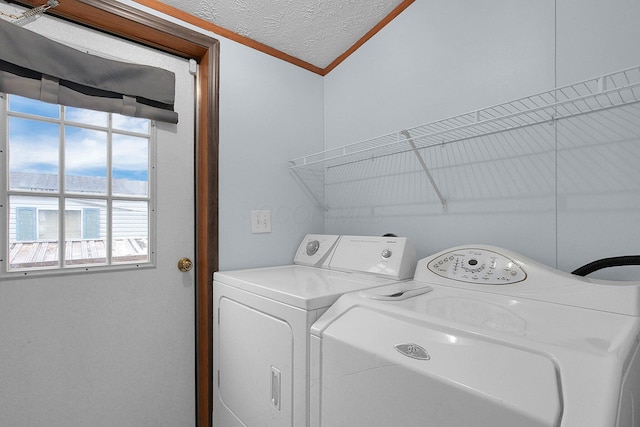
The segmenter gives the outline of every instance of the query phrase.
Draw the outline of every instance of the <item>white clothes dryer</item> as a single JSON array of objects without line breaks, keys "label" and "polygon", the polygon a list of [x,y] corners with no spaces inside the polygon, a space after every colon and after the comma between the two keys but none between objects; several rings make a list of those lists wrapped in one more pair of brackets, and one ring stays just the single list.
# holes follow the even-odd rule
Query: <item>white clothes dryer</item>
[{"label": "white clothes dryer", "polygon": [[478,245],[453,248],[419,261],[412,281],[347,294],[341,297],[311,328],[311,427],[359,426],[374,427],[408,425],[448,427],[472,426],[477,427],[640,427],[640,283],[592,280],[557,271],[504,249]]},{"label": "white clothes dryer", "polygon": [[309,424],[309,352],[309,329],[322,313],[344,293],[387,284],[411,278],[415,270],[416,258],[415,250],[407,238],[389,237],[307,235],[299,246],[292,265],[221,272],[214,273],[214,355],[213,426],[218,427],[273,427],[277,426],[302,427]]}]

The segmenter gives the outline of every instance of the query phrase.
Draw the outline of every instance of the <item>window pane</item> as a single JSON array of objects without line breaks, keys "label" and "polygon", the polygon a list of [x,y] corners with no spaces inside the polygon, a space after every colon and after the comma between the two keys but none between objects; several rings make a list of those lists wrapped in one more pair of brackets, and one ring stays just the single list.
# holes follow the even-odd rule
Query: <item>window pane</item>
[{"label": "window pane", "polygon": [[9,95],[8,102],[9,100],[9,111],[30,114],[50,118],[59,118],[60,107],[56,104],[45,103],[41,101],[23,97],[16,95]]},{"label": "window pane", "polygon": [[120,135],[114,134],[112,141],[112,160],[113,194],[123,196],[148,196],[148,181],[149,147],[148,138],[135,137],[124,135]]},{"label": "window pane", "polygon": [[149,211],[147,202],[137,201],[114,201],[113,204],[112,222],[113,220],[112,231],[113,238],[112,243],[112,261],[115,263],[149,261],[148,249]]},{"label": "window pane", "polygon": [[59,186],[58,176],[59,172],[59,125],[21,118],[9,117],[9,186],[11,190],[34,191],[59,191]]},{"label": "window pane", "polygon": [[65,210],[65,241],[72,239],[81,239],[82,235],[81,218],[81,211],[77,210]]},{"label": "window pane", "polygon": [[9,200],[9,270],[49,267],[59,267],[58,246],[58,199],[45,197],[11,196]]},{"label": "window pane", "polygon": [[58,239],[59,221],[58,214],[58,210],[40,209],[39,208],[37,222],[38,220],[38,240],[46,240],[53,241]]},{"label": "window pane", "polygon": [[66,199],[65,224],[65,265],[69,266],[106,264],[106,239],[107,205],[105,200],[77,199]]},{"label": "window pane", "polygon": [[131,117],[117,114],[113,113],[112,116],[112,124],[113,128],[126,131],[140,133],[147,135],[149,134],[150,125],[151,121],[147,119]]},{"label": "window pane", "polygon": [[108,124],[108,113],[72,107],[65,107],[65,117],[66,121],[79,123],[97,126],[106,127]]},{"label": "window pane", "polygon": [[70,126],[65,126],[65,187],[68,192],[96,194],[106,194],[107,190],[107,132],[97,131]]}]

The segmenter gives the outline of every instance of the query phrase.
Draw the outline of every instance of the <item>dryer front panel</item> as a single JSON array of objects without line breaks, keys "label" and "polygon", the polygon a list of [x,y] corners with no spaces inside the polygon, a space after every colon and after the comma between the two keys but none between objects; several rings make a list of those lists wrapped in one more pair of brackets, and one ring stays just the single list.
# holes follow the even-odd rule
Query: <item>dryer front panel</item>
[{"label": "dryer front panel", "polygon": [[219,347],[225,351],[219,351],[219,391],[221,401],[236,418],[242,421],[242,426],[269,427],[277,427],[292,426],[293,350],[293,335],[290,326],[285,322],[273,316],[228,298],[221,298],[219,308]]}]

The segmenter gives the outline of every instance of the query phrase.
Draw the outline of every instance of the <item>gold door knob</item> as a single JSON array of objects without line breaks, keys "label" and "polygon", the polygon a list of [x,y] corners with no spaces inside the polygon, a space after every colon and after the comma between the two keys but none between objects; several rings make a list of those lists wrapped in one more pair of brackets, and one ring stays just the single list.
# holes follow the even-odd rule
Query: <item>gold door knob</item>
[{"label": "gold door knob", "polygon": [[177,265],[179,270],[182,272],[187,272],[191,270],[193,266],[193,264],[191,260],[185,257],[179,260]]}]

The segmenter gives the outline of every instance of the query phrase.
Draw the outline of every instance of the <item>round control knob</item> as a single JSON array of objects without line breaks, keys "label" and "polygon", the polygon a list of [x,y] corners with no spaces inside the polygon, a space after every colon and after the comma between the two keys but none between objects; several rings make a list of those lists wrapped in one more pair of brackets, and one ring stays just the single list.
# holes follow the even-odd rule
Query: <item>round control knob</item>
[{"label": "round control knob", "polygon": [[381,254],[382,257],[386,259],[386,258],[390,258],[392,254],[392,251],[388,249],[384,249]]},{"label": "round control knob", "polygon": [[319,241],[315,240],[308,242],[306,246],[306,252],[308,256],[312,256],[313,255],[318,251],[319,247],[320,246]]}]

